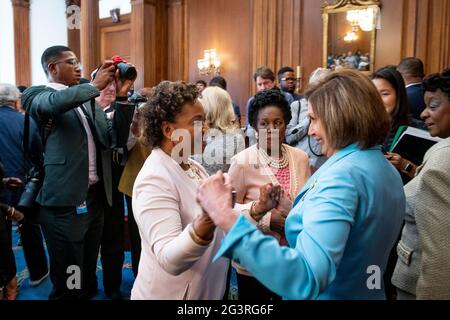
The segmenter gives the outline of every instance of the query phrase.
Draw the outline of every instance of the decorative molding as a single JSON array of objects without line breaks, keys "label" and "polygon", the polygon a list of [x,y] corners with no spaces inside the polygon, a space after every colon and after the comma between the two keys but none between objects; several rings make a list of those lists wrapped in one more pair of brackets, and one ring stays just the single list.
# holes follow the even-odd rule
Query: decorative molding
[{"label": "decorative molding", "polygon": [[146,4],[156,6],[157,4],[157,0],[131,0],[131,4],[132,6],[137,5]]},{"label": "decorative molding", "polygon": [[21,7],[28,8],[29,10],[30,6],[30,0],[11,0],[13,8],[14,7]]},{"label": "decorative molding", "polygon": [[322,6],[322,10],[323,9],[327,7],[330,11],[331,10],[342,8],[348,6],[363,6],[376,5],[381,6],[380,0],[338,0],[335,5],[331,4],[330,6],[326,0]]},{"label": "decorative molding", "polygon": [[65,0],[66,3],[66,7],[68,7],[72,5],[81,6],[81,0]]},{"label": "decorative molding", "polygon": [[184,4],[184,0],[166,0],[166,4],[168,7],[178,5],[182,5]]}]

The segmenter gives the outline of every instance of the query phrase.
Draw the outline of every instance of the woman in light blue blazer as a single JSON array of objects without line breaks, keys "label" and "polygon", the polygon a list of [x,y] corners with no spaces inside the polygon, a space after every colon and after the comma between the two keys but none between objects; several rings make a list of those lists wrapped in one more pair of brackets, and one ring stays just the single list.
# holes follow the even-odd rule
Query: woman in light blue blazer
[{"label": "woman in light blue blazer", "polygon": [[[285,299],[385,299],[382,277],[390,250],[394,245],[403,221],[405,209],[405,198],[401,179],[395,168],[385,159],[380,146],[389,131],[389,120],[378,92],[369,79],[356,71],[346,70],[333,73],[310,88],[306,94],[308,101],[308,111],[311,122],[309,134],[316,138],[329,159],[309,180],[295,200],[285,223],[285,232],[289,247],[281,247],[274,238],[264,235],[243,215],[231,210],[231,188],[226,176],[219,172],[205,181],[199,188],[198,200],[215,224],[227,232],[216,258],[223,256],[231,257],[250,271],[260,282]],[[280,207],[278,189],[274,186],[264,200],[267,210]]]}]

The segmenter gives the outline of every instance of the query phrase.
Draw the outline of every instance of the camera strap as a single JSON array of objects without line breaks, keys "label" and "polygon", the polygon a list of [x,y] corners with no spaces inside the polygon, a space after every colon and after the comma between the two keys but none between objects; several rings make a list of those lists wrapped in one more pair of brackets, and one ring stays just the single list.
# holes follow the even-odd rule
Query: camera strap
[{"label": "camera strap", "polygon": [[[24,172],[26,172],[27,164],[27,158],[31,158],[31,155],[29,154],[30,132],[30,116],[27,111],[24,116],[24,126],[22,142],[23,152],[23,166]],[[41,137],[43,150],[45,149],[45,145],[49,135],[52,129],[52,120],[50,117],[44,125],[40,127],[40,135]],[[39,160],[39,164],[41,167],[43,159],[42,155]]]}]

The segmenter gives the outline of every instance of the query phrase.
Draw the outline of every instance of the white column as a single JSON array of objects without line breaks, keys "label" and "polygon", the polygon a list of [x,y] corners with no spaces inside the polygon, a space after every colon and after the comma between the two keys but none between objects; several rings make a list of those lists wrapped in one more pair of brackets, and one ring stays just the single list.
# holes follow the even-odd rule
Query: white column
[{"label": "white column", "polygon": [[64,0],[40,0],[38,1],[31,1],[30,16],[30,30],[32,79],[32,85],[38,85],[46,83],[45,75],[40,61],[42,54],[46,48],[56,45],[62,45],[67,46],[68,41],[67,36],[66,4]]}]

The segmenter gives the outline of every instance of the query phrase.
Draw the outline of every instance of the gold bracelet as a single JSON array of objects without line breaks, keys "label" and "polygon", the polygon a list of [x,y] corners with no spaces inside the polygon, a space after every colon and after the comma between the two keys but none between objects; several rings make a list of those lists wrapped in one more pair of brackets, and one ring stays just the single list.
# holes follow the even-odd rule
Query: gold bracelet
[{"label": "gold bracelet", "polygon": [[196,232],[193,226],[193,223],[191,223],[189,229],[189,233],[193,241],[197,244],[203,246],[209,245],[212,241],[214,239],[208,240],[206,240],[200,237]]},{"label": "gold bracelet", "polygon": [[250,209],[249,213],[252,218],[256,221],[259,221],[265,213],[257,214],[255,212],[254,208],[257,202],[258,201],[253,201],[251,206]]}]

